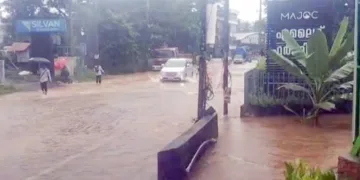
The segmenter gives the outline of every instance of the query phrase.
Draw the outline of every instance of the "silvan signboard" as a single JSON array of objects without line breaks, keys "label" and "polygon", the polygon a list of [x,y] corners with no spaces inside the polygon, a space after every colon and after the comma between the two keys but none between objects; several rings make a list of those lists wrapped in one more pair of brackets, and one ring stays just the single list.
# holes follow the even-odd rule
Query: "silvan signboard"
[{"label": "silvan signboard", "polygon": [[66,32],[66,21],[63,19],[35,19],[31,20],[17,20],[15,24],[17,34],[18,33],[51,33],[62,32]]},{"label": "silvan signboard", "polygon": [[[331,37],[332,33],[334,14],[333,1],[331,0],[268,0],[268,9],[267,46],[268,49],[272,49],[285,56],[290,56],[291,54],[290,49],[286,47],[282,37],[282,31],[287,29],[302,47],[305,52],[307,49],[307,41],[315,31],[320,30],[324,32],[327,37]],[[281,71],[280,67],[268,58],[267,63],[269,71]]]}]

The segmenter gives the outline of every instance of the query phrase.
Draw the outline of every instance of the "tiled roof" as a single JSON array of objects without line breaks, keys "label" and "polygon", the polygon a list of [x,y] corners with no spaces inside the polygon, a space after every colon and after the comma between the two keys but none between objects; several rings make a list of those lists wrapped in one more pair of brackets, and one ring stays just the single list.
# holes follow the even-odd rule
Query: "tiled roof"
[{"label": "tiled roof", "polygon": [[30,43],[22,42],[16,42],[12,44],[13,45],[9,48],[9,52],[10,51],[18,52],[25,51],[30,47]]}]

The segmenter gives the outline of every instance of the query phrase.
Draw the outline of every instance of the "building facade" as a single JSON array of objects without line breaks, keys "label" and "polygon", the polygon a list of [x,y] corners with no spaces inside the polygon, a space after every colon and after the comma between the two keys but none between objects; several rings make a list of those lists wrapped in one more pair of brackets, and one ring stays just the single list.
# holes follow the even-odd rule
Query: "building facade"
[{"label": "building facade", "polygon": [[[224,42],[225,38],[224,9],[224,5],[221,3],[212,3],[207,5],[207,38],[206,36],[207,49],[208,53],[212,55],[214,57],[219,58],[223,56],[222,54],[222,50],[223,50],[225,46]],[[238,17],[239,12],[235,10],[230,10],[229,19],[230,33],[230,37],[229,42],[230,40],[230,50],[235,49],[236,47],[236,40],[235,35],[237,31]]]}]

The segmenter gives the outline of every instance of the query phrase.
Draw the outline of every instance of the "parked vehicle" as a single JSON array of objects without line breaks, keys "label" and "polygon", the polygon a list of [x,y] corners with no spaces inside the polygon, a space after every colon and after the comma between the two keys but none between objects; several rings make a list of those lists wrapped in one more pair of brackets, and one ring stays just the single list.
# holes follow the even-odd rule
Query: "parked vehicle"
[{"label": "parked vehicle", "polygon": [[171,58],[189,58],[190,60],[192,57],[193,59],[192,54],[183,54],[179,53],[179,51],[177,47],[171,47],[169,48],[164,48],[154,49],[152,52],[152,56],[150,60],[151,62],[151,69],[154,71],[160,71],[166,62]]},{"label": "parked vehicle", "polygon": [[160,71],[165,63],[171,58],[177,58],[179,54],[178,49],[179,48],[161,48],[159,49],[154,49],[152,52],[152,57],[150,61],[152,61],[152,70],[156,71]]},{"label": "parked vehicle", "polygon": [[192,61],[192,59],[188,58],[173,58],[171,59],[170,59],[166,62],[161,70],[161,80],[164,81],[184,81],[188,78],[186,77],[190,77],[194,75],[194,67]]}]

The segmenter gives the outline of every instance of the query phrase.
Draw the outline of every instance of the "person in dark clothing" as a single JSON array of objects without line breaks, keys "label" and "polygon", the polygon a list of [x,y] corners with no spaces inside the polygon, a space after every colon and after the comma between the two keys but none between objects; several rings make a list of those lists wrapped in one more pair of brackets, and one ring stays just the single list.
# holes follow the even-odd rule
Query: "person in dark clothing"
[{"label": "person in dark clothing", "polygon": [[62,81],[65,83],[69,83],[69,85],[72,81],[70,77],[70,75],[69,70],[67,66],[65,66],[61,71],[60,77],[61,75]]}]

